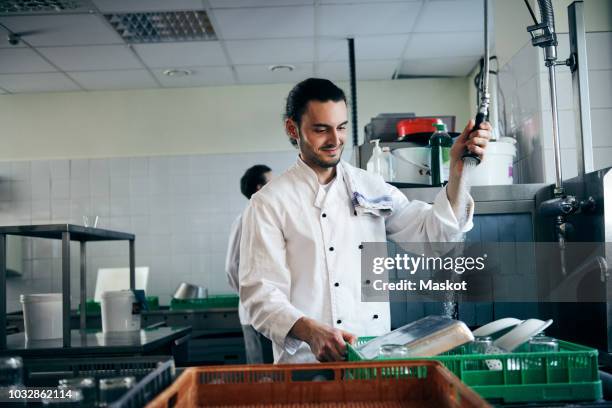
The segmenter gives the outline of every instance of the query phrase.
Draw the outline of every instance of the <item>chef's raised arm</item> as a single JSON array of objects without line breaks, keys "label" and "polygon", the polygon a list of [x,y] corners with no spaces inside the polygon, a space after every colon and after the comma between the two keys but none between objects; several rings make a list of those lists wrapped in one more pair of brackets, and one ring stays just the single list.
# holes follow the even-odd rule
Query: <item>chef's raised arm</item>
[{"label": "chef's raised arm", "polygon": [[448,199],[445,187],[437,194],[432,205],[416,200],[409,201],[403,193],[393,186],[389,186],[393,204],[393,212],[386,218],[386,228],[389,239],[396,242],[454,242],[462,240],[462,235],[473,227],[473,220],[474,202],[470,195],[466,201],[467,208],[456,210],[468,212],[463,225],[459,225],[460,222]]},{"label": "chef's raised arm", "polygon": [[241,300],[246,310],[248,318],[254,328],[293,355],[301,341],[287,335],[294,325],[304,314],[292,305],[289,300],[291,276],[286,263],[285,240],[281,231],[279,219],[256,194],[252,198],[249,206],[243,215],[239,273],[240,286],[239,291]]}]

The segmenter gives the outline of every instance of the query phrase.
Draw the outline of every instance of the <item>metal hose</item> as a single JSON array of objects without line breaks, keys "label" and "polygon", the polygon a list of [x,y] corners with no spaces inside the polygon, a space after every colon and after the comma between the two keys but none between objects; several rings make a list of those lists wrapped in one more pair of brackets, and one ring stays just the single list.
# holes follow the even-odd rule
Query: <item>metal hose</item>
[{"label": "metal hose", "polygon": [[555,32],[554,14],[551,0],[538,0],[538,4],[540,9],[541,19],[541,23],[546,24],[551,28],[552,32]]}]

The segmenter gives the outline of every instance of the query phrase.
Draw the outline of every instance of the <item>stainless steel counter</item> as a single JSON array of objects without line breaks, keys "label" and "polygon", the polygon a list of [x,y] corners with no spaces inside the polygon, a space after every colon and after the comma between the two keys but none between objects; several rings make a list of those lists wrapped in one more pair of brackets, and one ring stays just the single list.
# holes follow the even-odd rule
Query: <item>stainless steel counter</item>
[{"label": "stainless steel counter", "polygon": [[19,355],[24,357],[43,356],[95,355],[110,355],[114,354],[135,355],[142,354],[153,351],[178,339],[189,335],[191,327],[163,327],[147,330],[143,329],[139,331],[104,333],[100,331],[94,331],[82,332],[78,330],[71,330],[72,347],[63,347],[62,339],[41,340],[28,342],[25,338],[24,333],[19,333],[7,336],[7,350],[0,350],[0,355]]},{"label": "stainless steel counter", "polygon": [[[522,184],[487,186],[476,186],[471,188],[470,193],[476,203],[475,210],[475,215],[486,214],[514,213],[521,212],[533,212],[535,204],[535,199],[536,193],[543,189],[548,188],[548,184],[538,183],[540,184]],[[407,197],[412,200],[418,200],[432,203],[436,195],[441,189],[440,187],[426,187],[422,188],[404,188],[399,190]]]}]

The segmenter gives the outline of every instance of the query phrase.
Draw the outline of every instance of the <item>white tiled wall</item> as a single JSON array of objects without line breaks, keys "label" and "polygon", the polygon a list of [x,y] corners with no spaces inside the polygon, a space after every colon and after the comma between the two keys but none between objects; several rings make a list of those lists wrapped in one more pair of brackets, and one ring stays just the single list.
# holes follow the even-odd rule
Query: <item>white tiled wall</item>
[{"label": "white tiled wall", "polygon": [[[589,92],[591,108],[591,121],[594,151],[594,164],[595,170],[612,166],[612,157],[609,153],[612,149],[612,139],[609,132],[609,119],[612,115],[612,32],[594,32],[586,34],[589,75]],[[561,144],[563,178],[567,179],[577,175],[576,143],[571,74],[568,67],[558,67],[557,81],[559,116],[559,124]],[[541,89],[543,112],[543,124],[542,135],[545,148],[546,182],[554,182],[554,165],[552,145],[552,124],[548,86],[548,75],[542,59],[540,57],[541,80],[540,84]],[[569,34],[559,34],[558,55],[564,58],[569,55]]]},{"label": "white tiled wall", "polygon": [[[506,134],[516,137],[519,142],[518,173],[517,182],[546,182],[553,183],[555,179],[550,100],[548,76],[541,50],[527,43],[503,68],[500,74],[500,84],[505,110]],[[586,35],[589,73],[589,87],[595,170],[612,166],[612,141],[609,130],[609,120],[612,116],[612,32],[593,32]],[[573,107],[571,74],[568,67],[561,67],[556,68],[557,76],[557,95],[563,179],[574,178],[577,174],[575,123]],[[569,56],[569,34],[559,34],[558,56],[561,61]]]},{"label": "white tiled wall", "polygon": [[[224,272],[224,263],[230,225],[248,203],[239,190],[239,179],[247,168],[255,164],[267,164],[278,175],[295,161],[297,152],[291,151],[273,153],[96,159],[44,161],[0,162],[0,225],[67,223],[82,224],[83,214],[99,215],[99,227],[136,233],[136,266],[150,266],[149,293],[160,296],[165,304],[177,285],[183,280],[208,287],[211,293],[230,292]],[[24,240],[22,276],[8,279],[8,310],[19,310],[18,297],[21,293],[61,291],[61,269],[59,241],[29,238]],[[97,268],[128,266],[128,247],[127,242],[89,243],[87,247],[88,295],[93,296]],[[74,307],[78,302],[79,245],[72,244],[72,301]],[[350,152],[345,152],[345,158],[350,159]]]},{"label": "white tiled wall", "polygon": [[544,178],[544,169],[541,159],[534,159],[542,157],[543,147],[540,136],[542,125],[542,113],[539,80],[538,50],[527,43],[519,51],[499,72],[499,98],[498,103],[501,122],[499,131],[501,135],[514,137],[517,141],[517,154],[514,172],[515,182],[536,181]]}]

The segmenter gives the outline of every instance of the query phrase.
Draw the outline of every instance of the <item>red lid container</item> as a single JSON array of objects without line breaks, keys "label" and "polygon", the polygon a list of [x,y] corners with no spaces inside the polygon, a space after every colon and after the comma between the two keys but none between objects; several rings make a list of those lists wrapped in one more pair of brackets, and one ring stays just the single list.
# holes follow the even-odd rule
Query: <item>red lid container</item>
[{"label": "red lid container", "polygon": [[398,138],[401,139],[408,135],[418,133],[432,133],[435,131],[434,124],[438,123],[440,119],[431,117],[433,118],[411,118],[402,120],[398,122],[396,126]]}]

